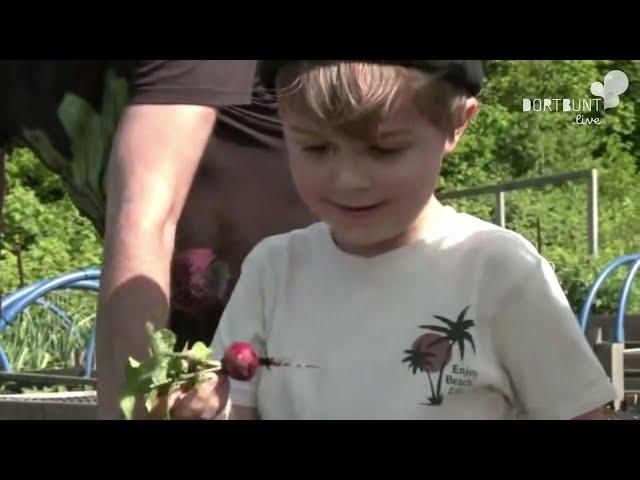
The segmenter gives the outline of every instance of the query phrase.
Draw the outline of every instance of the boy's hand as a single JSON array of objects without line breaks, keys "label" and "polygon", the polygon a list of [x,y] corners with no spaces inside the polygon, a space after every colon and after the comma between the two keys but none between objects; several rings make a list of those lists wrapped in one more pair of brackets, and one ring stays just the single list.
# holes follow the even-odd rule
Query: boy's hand
[{"label": "boy's hand", "polygon": [[223,412],[229,397],[229,381],[227,375],[219,375],[188,390],[175,389],[168,395],[159,396],[156,404],[149,414],[149,419],[163,419],[168,400],[170,408],[170,418],[177,420],[213,420]]}]

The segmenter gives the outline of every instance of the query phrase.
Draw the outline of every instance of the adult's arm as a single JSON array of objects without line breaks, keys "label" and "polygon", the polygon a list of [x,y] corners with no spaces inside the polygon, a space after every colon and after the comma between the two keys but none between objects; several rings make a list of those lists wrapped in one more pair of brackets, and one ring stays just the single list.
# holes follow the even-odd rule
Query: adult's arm
[{"label": "adult's arm", "polygon": [[191,62],[183,61],[147,61],[134,81],[134,97],[121,120],[111,153],[106,181],[107,205],[105,232],[105,245],[98,313],[97,354],[98,382],[98,414],[101,419],[119,418],[118,396],[127,357],[144,358],[147,354],[144,324],[151,320],[159,329],[168,323],[170,266],[177,223],[199,162],[215,122],[217,105],[249,102],[255,64],[250,61]]}]

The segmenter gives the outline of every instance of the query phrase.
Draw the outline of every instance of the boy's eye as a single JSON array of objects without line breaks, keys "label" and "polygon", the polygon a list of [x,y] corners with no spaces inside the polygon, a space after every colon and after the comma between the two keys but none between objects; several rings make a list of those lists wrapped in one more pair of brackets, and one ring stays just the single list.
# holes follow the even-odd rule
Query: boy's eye
[{"label": "boy's eye", "polygon": [[304,152],[316,154],[326,153],[329,151],[329,147],[326,145],[313,145],[311,146],[307,146],[302,149]]},{"label": "boy's eye", "polygon": [[369,147],[373,153],[379,155],[384,156],[388,156],[401,153],[407,148],[403,147],[391,147],[375,146]]}]

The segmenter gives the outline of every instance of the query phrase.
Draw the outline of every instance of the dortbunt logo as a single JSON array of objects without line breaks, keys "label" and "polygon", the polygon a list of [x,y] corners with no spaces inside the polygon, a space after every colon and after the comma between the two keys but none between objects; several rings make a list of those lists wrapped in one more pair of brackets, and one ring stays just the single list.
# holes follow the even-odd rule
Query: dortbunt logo
[{"label": "dortbunt logo", "polygon": [[598,98],[534,98],[536,99],[523,98],[522,108],[524,112],[558,111],[567,112],[580,112],[576,115],[574,124],[600,124],[600,117],[585,118],[583,113],[588,112],[597,112],[616,107],[620,101],[620,97],[627,89],[629,85],[629,81],[627,75],[623,72],[619,70],[613,70],[606,74],[603,83],[597,81],[592,83],[590,91],[593,96]]}]

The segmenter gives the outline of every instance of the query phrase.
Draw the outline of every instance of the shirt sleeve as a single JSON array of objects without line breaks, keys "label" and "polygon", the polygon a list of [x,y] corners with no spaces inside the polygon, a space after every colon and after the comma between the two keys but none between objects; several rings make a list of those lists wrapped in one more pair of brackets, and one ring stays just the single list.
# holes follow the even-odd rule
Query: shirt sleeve
[{"label": "shirt sleeve", "polygon": [[[221,359],[228,346],[234,342],[250,342],[258,355],[262,357],[265,353],[265,299],[263,267],[254,252],[245,258],[241,268],[241,273],[220,321],[211,345],[216,359]],[[251,381],[237,381],[230,378],[230,398],[233,405],[257,408],[257,387],[260,376],[260,368],[258,372]]]},{"label": "shirt sleeve", "polygon": [[185,104],[218,107],[230,105],[240,105],[250,103],[256,64],[256,60],[209,60],[203,61],[181,60],[144,60],[136,62],[131,74],[131,94],[130,104]]},{"label": "shirt sleeve", "polygon": [[524,417],[531,419],[570,419],[604,405],[615,398],[615,389],[581,331],[575,316],[551,266],[544,258],[538,257],[537,261],[510,290],[497,310],[494,326],[499,357],[507,371]]}]

